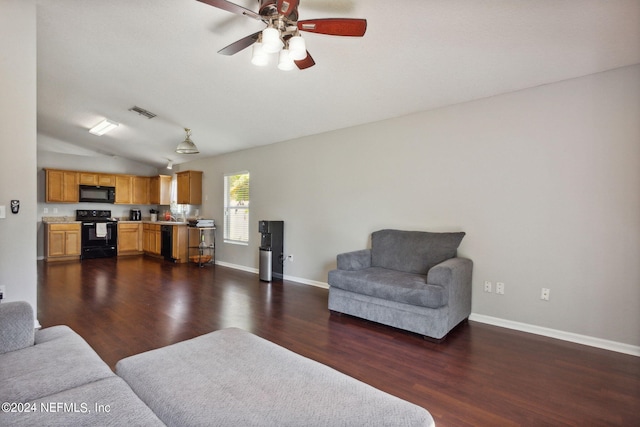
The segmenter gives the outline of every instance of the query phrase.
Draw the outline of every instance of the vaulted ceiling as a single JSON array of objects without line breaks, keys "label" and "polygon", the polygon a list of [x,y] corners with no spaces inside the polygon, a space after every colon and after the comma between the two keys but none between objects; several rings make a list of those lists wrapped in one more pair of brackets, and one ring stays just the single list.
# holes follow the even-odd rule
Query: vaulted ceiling
[{"label": "vaulted ceiling", "polygon": [[[395,0],[300,0],[300,19],[336,17],[366,18],[369,26],[363,39],[303,33],[316,65],[306,70],[279,71],[275,59],[266,67],[252,66],[250,48],[228,57],[215,53],[232,42],[265,27],[261,22],[220,10],[196,0],[37,0],[38,86],[38,149],[75,154],[120,156],[161,168],[170,159],[179,164],[194,157],[173,152],[188,126],[202,156],[211,156],[418,112],[640,63],[640,0],[486,0]],[[105,117],[121,124],[116,130],[99,138],[87,130]],[[137,105],[158,115],[151,120],[128,110]],[[234,0],[237,5],[257,11],[258,0]]]}]

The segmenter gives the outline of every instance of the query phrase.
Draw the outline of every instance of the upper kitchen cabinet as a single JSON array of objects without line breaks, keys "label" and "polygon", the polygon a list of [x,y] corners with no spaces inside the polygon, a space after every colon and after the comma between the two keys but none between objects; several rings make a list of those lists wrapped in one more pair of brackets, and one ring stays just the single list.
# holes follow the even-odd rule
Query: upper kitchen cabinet
[{"label": "upper kitchen cabinet", "polygon": [[137,176],[133,176],[132,179],[132,200],[131,200],[133,204],[149,204],[150,196],[149,192],[150,184],[150,177]]},{"label": "upper kitchen cabinet", "polygon": [[177,203],[179,204],[202,205],[202,171],[184,171],[176,173],[177,179]]},{"label": "upper kitchen cabinet", "polygon": [[171,176],[165,175],[158,175],[150,178],[149,189],[149,203],[153,205],[170,205],[171,201],[170,199],[171,193]]},{"label": "upper kitchen cabinet", "polygon": [[76,203],[79,201],[78,184],[78,173],[75,171],[67,171],[63,170],[45,169],[45,186],[46,188],[45,203]]},{"label": "upper kitchen cabinet", "polygon": [[83,185],[87,185],[106,186],[115,187],[116,183],[116,179],[115,175],[111,174],[96,173],[90,172],[78,172],[79,180],[79,184]]},{"label": "upper kitchen cabinet", "polygon": [[133,199],[132,190],[132,175],[116,175],[115,180],[115,186],[116,190],[115,201],[116,204],[131,204]]}]

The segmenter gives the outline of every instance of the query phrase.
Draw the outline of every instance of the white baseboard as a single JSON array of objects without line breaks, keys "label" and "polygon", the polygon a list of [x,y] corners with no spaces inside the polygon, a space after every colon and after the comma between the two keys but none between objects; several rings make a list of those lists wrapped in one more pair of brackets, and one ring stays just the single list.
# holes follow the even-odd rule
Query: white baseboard
[{"label": "white baseboard", "polygon": [[[503,319],[474,313],[469,316],[469,320],[492,325],[548,337],[585,345],[631,355],[640,357],[640,347],[608,340],[578,334],[522,323]],[[285,280],[293,281],[299,283],[318,287],[328,289],[329,285],[326,283],[293,276],[284,275]],[[236,269],[258,274],[258,269],[243,266],[229,263],[216,261],[216,263],[222,266]]]},{"label": "white baseboard", "polygon": [[539,335],[594,347],[640,357],[640,347],[608,340],[547,328],[503,319],[474,313],[469,316],[469,320],[520,331]]},{"label": "white baseboard", "polygon": [[[292,276],[287,275],[283,275],[283,279],[295,282],[327,289],[330,287],[327,283],[315,281],[303,278]],[[222,261],[216,261],[216,264],[219,265],[244,271],[256,274],[260,274],[258,269],[229,263]]]}]

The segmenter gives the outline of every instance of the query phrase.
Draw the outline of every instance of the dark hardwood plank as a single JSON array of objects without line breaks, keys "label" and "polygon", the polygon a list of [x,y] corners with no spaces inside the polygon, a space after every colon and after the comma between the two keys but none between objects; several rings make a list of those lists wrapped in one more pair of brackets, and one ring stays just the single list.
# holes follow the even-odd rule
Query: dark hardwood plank
[{"label": "dark hardwood plank", "polygon": [[576,425],[613,426],[640,425],[640,358],[469,321],[452,331],[443,343],[430,343],[417,335],[348,316],[331,315],[327,309],[327,290],[287,281],[260,282],[255,274],[217,266],[199,268],[195,265],[175,264],[143,257],[86,260],[81,263],[38,263],[39,296],[38,317],[43,327],[65,323],[82,335],[111,367],[124,357],[177,342],[219,329],[233,326],[242,328],[392,394],[424,407],[432,413],[438,426]]}]

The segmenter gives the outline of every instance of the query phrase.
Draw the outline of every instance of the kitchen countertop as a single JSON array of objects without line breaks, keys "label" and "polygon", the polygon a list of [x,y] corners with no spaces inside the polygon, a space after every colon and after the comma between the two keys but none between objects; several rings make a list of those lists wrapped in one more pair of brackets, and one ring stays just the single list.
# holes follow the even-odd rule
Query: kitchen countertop
[{"label": "kitchen countertop", "polygon": [[[44,217],[43,215],[42,220],[43,223],[64,223],[71,224],[76,223],[80,223],[83,221],[76,221],[74,216],[66,216]],[[165,225],[175,225],[177,226],[188,225],[188,222],[172,221],[151,221],[147,219],[144,219],[140,221],[122,220],[118,220],[117,223],[143,223]]]}]

